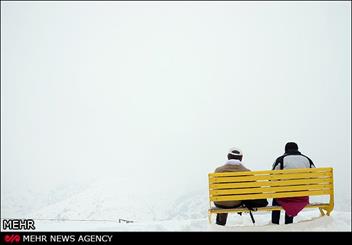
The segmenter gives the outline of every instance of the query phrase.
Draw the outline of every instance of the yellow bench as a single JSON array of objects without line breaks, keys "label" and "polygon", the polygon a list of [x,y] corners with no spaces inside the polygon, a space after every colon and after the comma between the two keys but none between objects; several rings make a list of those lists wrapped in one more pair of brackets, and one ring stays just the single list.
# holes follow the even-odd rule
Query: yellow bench
[{"label": "yellow bench", "polygon": [[[248,208],[241,208],[223,209],[212,206],[212,202],[221,201],[226,201],[243,200],[281,198],[288,197],[311,196],[330,195],[329,203],[311,203],[304,208],[319,208],[321,215],[325,215],[324,210],[329,216],[334,206],[333,168],[308,168],[304,169],[294,169],[280,170],[235,172],[215,173],[209,173],[209,193],[210,207],[208,211],[209,224],[211,221],[211,215],[219,213],[244,212],[249,212]],[[282,210],[281,206],[256,207],[255,211],[265,211]]]}]

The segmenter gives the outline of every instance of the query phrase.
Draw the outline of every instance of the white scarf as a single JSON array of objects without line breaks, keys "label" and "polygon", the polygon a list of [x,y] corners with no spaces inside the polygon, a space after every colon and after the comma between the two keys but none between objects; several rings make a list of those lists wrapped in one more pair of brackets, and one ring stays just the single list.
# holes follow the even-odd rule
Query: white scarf
[{"label": "white scarf", "polygon": [[241,163],[241,161],[237,159],[229,159],[231,160],[227,160],[226,164],[235,165],[240,165]]}]

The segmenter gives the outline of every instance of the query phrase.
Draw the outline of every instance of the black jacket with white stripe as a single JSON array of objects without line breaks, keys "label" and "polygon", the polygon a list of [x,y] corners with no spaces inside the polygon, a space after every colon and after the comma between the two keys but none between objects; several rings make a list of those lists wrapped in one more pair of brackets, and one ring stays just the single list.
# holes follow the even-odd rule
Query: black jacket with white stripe
[{"label": "black jacket with white stripe", "polygon": [[302,154],[297,150],[298,151],[289,151],[285,152],[285,154],[277,158],[272,168],[274,170],[286,169],[305,168],[315,168],[314,164],[310,158]]}]

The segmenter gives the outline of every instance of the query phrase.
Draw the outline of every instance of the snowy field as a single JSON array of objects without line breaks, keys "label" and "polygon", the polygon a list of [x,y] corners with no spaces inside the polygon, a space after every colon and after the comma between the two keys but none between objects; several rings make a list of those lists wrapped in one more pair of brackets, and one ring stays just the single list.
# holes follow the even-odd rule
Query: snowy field
[{"label": "snowy field", "polygon": [[[253,225],[248,214],[240,216],[236,214],[229,214],[228,225],[224,227],[213,224],[215,223],[209,224],[206,218],[200,219],[178,220],[159,221],[135,223],[121,224],[114,222],[100,222],[94,221],[90,222],[74,221],[51,221],[35,220],[37,231],[231,231],[229,232],[238,231],[324,231],[351,231],[351,213],[347,212],[333,212],[331,216],[320,217],[319,210],[313,211],[303,211],[296,217],[294,223],[289,225],[275,225],[270,223],[270,213],[260,214],[253,214],[257,224]],[[283,222],[283,214],[280,221]],[[212,218],[214,223],[215,214]]]},{"label": "snowy field", "polygon": [[[13,195],[6,196],[2,201],[2,218],[30,218],[35,220],[36,231],[351,231],[351,212],[334,209],[330,217],[326,216],[321,217],[318,209],[303,210],[295,219],[293,224],[287,225],[273,225],[270,221],[270,212],[254,213],[255,225],[252,224],[249,214],[229,214],[227,226],[223,227],[214,224],[216,215],[212,215],[212,224],[208,224],[207,211],[209,206],[207,189],[185,191],[181,189],[175,189],[169,188],[157,191],[140,192],[123,189],[129,184],[128,179],[117,179],[93,180],[87,185],[80,186],[74,183],[41,194],[28,191],[28,195],[19,196]],[[327,201],[313,196],[310,201]],[[127,223],[123,221],[119,222],[119,218],[133,222]],[[145,182],[146,189],[152,183]],[[284,215],[282,211],[281,223],[284,221]],[[23,205],[25,203],[34,205]]]},{"label": "snowy field", "polygon": [[[106,2],[100,1],[47,3],[1,1],[1,218],[33,218],[38,231],[351,231],[351,2],[257,2],[127,2]],[[321,217],[318,210],[302,211],[291,225],[277,225],[270,224],[270,213],[255,213],[256,225],[252,224],[249,215],[230,214],[227,227],[208,224],[208,173],[224,164],[230,147],[239,147],[243,153],[243,164],[251,170],[270,170],[276,158],[284,153],[284,145],[290,141],[297,142],[301,153],[310,157],[317,167],[334,167],[334,209],[330,217]],[[318,197],[312,197],[311,202],[320,201]],[[121,218],[131,223],[118,223]]]}]

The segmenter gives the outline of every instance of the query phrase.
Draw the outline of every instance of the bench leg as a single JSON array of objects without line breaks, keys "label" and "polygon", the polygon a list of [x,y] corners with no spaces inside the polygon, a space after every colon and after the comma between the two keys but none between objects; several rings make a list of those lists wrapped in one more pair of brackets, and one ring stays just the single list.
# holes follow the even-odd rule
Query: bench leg
[{"label": "bench leg", "polygon": [[[325,210],[327,216],[330,216],[330,214],[332,211],[332,209],[328,208],[323,208],[323,210]],[[321,210],[321,212],[322,212],[322,211]]]},{"label": "bench leg", "polygon": [[208,216],[209,224],[211,224],[211,213],[209,211]]},{"label": "bench leg", "polygon": [[325,213],[322,208],[319,208],[321,215],[321,216],[325,216]]}]

